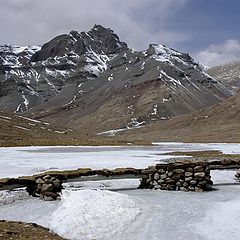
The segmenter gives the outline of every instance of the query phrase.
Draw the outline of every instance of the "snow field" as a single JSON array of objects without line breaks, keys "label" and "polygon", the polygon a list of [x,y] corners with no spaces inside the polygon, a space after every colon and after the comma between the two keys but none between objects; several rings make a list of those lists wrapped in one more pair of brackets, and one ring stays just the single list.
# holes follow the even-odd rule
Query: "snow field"
[{"label": "snow field", "polygon": [[63,191],[61,203],[55,212],[53,212],[49,225],[50,229],[57,233],[63,237],[74,240],[84,240],[97,239],[101,240],[110,239],[114,239],[115,236],[120,234],[127,229],[130,224],[136,220],[137,216],[141,213],[141,209],[137,207],[134,201],[128,196],[114,192],[98,190],[83,190],[79,191]]},{"label": "snow field", "polygon": [[[239,185],[224,186],[216,185],[217,191],[201,193],[193,193],[145,190],[122,190],[138,186],[138,179],[76,182],[64,184],[66,188],[63,192],[61,200],[53,202],[45,202],[39,199],[27,196],[22,190],[12,192],[6,191],[0,191],[0,219],[34,222],[46,227],[68,239],[75,240],[86,240],[90,239],[105,240],[139,240],[167,240],[171,239],[182,240],[239,240],[240,220],[240,208]],[[43,147],[17,148],[1,148],[0,155],[0,175],[7,174],[17,176],[41,171],[45,169],[64,169],[84,167],[100,168],[131,167],[145,167],[161,161],[166,161],[167,157],[160,154],[175,151],[189,151],[218,149],[226,153],[239,153],[239,144],[195,144],[173,143],[157,143],[157,146],[147,147]],[[234,177],[235,171],[225,171],[215,170],[211,172],[212,179],[215,184],[228,183],[237,183]],[[122,189],[121,192],[110,192],[105,189]]]}]

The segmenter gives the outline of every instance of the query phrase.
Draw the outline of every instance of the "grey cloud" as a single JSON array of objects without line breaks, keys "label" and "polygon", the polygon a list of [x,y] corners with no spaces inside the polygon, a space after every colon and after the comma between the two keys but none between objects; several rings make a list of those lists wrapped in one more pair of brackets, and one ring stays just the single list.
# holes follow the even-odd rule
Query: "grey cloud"
[{"label": "grey cloud", "polygon": [[213,44],[208,47],[205,49],[199,52],[194,54],[195,59],[199,61],[202,65],[209,67],[211,67],[222,64],[234,61],[240,60],[240,41],[239,41],[235,39],[230,39],[221,44]]},{"label": "grey cloud", "polygon": [[178,43],[180,43],[189,39],[189,35],[178,32],[165,29],[165,24],[174,14],[174,12],[179,10],[187,1],[187,0],[128,0],[45,0],[38,1],[32,0],[1,0],[0,17],[0,29],[2,33],[0,37],[0,44],[8,43],[18,45],[41,44],[49,40],[59,34],[67,33],[73,29],[80,31],[84,31],[88,30],[96,23],[111,28],[119,35],[121,39],[127,42],[131,47],[139,49],[146,49],[148,43],[155,42],[165,44],[176,47]]}]

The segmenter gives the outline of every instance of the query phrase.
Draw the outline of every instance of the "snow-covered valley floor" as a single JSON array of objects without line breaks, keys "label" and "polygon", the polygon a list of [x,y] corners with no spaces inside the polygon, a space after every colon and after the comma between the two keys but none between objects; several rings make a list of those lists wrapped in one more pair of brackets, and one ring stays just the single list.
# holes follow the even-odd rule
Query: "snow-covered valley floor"
[{"label": "snow-covered valley floor", "polygon": [[[236,171],[212,171],[211,176],[217,190],[203,193],[142,190],[135,189],[139,183],[138,179],[78,182],[66,183],[61,200],[49,202],[27,196],[23,189],[12,192],[0,191],[0,219],[34,222],[47,227],[65,238],[74,240],[91,239],[108,240],[112,239],[121,240],[136,239],[149,240],[167,240],[171,239],[180,240],[238,240],[240,232],[240,185],[220,185],[227,183],[236,183],[234,176]],[[240,153],[240,144],[174,144],[166,143],[150,147],[56,147],[4,148],[0,149],[0,177],[27,175],[52,168],[61,169],[71,169],[83,167],[100,168],[131,167],[146,167],[168,158],[158,154],[174,151],[185,151],[218,149],[228,153]]]}]

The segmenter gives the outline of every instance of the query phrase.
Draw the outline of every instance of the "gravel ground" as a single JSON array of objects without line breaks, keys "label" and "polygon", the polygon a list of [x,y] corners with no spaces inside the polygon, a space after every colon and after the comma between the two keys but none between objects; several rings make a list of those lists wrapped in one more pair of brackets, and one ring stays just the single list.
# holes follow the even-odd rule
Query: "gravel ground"
[{"label": "gravel ground", "polygon": [[63,238],[62,238],[57,235],[52,233],[47,229],[40,226],[36,224],[28,223],[18,222],[0,221],[0,240],[35,240],[33,239],[41,240],[63,240]]}]

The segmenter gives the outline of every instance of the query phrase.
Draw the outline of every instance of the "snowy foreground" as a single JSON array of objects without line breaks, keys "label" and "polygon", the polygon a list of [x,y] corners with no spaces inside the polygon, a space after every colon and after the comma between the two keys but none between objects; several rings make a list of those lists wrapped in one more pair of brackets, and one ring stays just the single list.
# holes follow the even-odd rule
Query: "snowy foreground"
[{"label": "snowy foreground", "polygon": [[[212,171],[211,176],[217,190],[203,193],[142,190],[136,189],[139,183],[139,179],[133,179],[66,183],[61,200],[50,202],[45,202],[39,199],[27,196],[26,192],[20,189],[13,192],[0,191],[0,219],[34,222],[46,227],[68,239],[77,240],[86,240],[95,239],[108,240],[112,239],[121,240],[135,240],[139,239],[146,240],[167,240],[171,239],[180,240],[238,240],[240,225],[240,185],[222,185],[237,182],[234,178],[235,171]],[[13,176],[26,175],[55,167],[57,169],[67,169],[83,167],[99,168],[132,167],[145,167],[166,160],[166,156],[158,155],[165,152],[218,149],[228,153],[236,153],[240,151],[240,145],[236,144],[170,144],[166,143],[159,146],[147,147],[53,147],[45,148],[41,147],[21,148],[2,148],[0,152],[1,176],[9,175]]]}]

